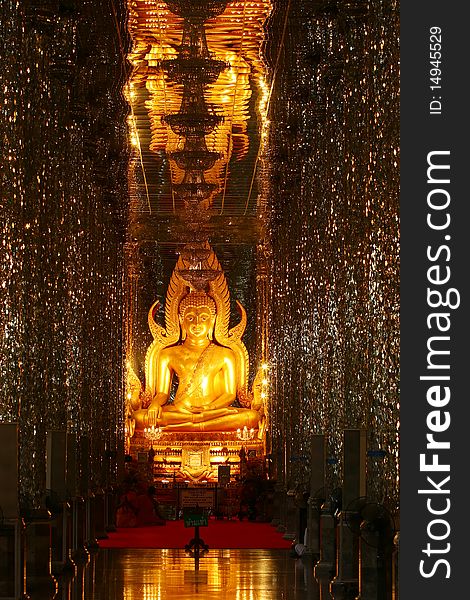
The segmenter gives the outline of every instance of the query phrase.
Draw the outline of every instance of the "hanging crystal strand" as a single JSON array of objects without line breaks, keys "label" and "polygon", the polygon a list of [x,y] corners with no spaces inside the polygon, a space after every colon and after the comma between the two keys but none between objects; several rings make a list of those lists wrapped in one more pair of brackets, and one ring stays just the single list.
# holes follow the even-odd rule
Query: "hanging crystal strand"
[{"label": "hanging crystal strand", "polygon": [[[370,447],[386,450],[386,462],[369,461],[369,494],[395,508],[398,501],[398,291],[398,66],[399,62],[397,5],[380,1],[370,2],[329,3],[322,5],[304,2],[294,3],[288,16],[282,67],[275,83],[269,119],[277,124],[269,134],[268,151],[271,164],[267,201],[270,214],[269,238],[271,246],[269,346],[276,372],[271,381],[272,394],[271,427],[276,460],[291,484],[308,480],[301,458],[308,453],[311,432],[328,433],[328,484],[331,489],[340,483],[341,431],[347,427],[364,427],[368,429]],[[279,18],[272,31],[281,32],[284,15],[278,6],[272,18]],[[270,57],[280,40],[273,37],[265,50]],[[289,438],[289,449],[279,443]],[[286,422],[285,411],[291,416]]]},{"label": "hanging crystal strand", "polygon": [[[2,271],[0,322],[5,335],[1,336],[3,376],[0,387],[0,421],[19,421],[20,498],[23,509],[40,507],[44,499],[45,479],[45,432],[54,428],[102,438],[110,448],[123,443],[122,434],[116,430],[116,420],[123,403],[119,361],[122,320],[122,256],[127,201],[126,106],[121,94],[126,76],[123,53],[115,50],[120,46],[113,9],[119,20],[125,13],[124,2],[105,3],[97,17],[94,2],[84,1],[78,12],[72,1],[66,10],[58,11],[57,3],[48,0],[1,3],[2,45],[2,90],[6,90],[5,123],[6,178],[2,178],[2,231],[5,242],[0,264]],[[92,461],[101,461],[100,449],[93,448]],[[106,413],[101,407],[105,399],[112,405]]]}]

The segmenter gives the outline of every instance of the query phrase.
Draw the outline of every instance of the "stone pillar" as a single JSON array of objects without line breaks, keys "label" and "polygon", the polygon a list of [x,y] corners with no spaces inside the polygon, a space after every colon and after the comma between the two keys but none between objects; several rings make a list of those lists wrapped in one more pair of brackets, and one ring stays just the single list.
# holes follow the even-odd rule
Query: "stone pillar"
[{"label": "stone pillar", "polygon": [[73,576],[76,572],[76,566],[75,562],[72,558],[72,546],[73,524],[73,518],[72,501],[66,501],[64,504],[62,524],[63,535],[62,540],[62,561],[63,567],[62,572],[64,575]]},{"label": "stone pillar", "polygon": [[368,541],[371,543],[365,543],[361,538],[359,541],[359,593],[355,600],[385,600],[380,587],[378,569],[378,547],[380,542],[378,532],[368,532]]},{"label": "stone pillar", "polygon": [[331,582],[330,591],[335,600],[348,599],[358,594],[359,588],[359,568],[358,535],[352,532],[347,525],[348,514],[351,510],[353,501],[365,496],[366,490],[366,431],[358,429],[344,430],[343,455],[342,509],[339,518],[337,537],[336,578]]},{"label": "stone pillar", "polygon": [[320,513],[321,507],[325,499],[326,477],[326,436],[323,434],[313,434],[311,441],[310,478],[310,495],[308,501],[307,534],[307,552],[318,559],[320,555]]},{"label": "stone pillar", "polygon": [[44,509],[39,509],[31,512],[30,520],[25,529],[19,514],[17,482],[18,475],[16,455],[18,450],[17,435],[17,424],[11,424],[1,423],[0,427],[2,443],[2,451],[0,455],[0,504],[4,512],[5,524],[8,528],[7,538],[0,544],[8,565],[14,565],[9,575],[0,569],[1,578],[6,580],[6,585],[11,588],[10,578],[13,574],[15,597],[23,597],[25,574],[24,566],[26,565],[26,587],[28,594],[31,589],[37,597],[48,597],[57,591],[57,582],[51,574],[50,513]]},{"label": "stone pillar", "polygon": [[26,527],[26,585],[27,593],[34,598],[38,597],[45,598],[53,597],[57,591],[57,582],[51,573],[51,548],[50,544],[51,536],[51,527],[50,520],[45,520],[44,515],[45,511],[41,509],[37,511],[37,519],[29,521]]},{"label": "stone pillar", "polygon": [[15,544],[15,524],[10,522],[0,522],[0,598],[15,598],[15,557],[16,553]]},{"label": "stone pillar", "polygon": [[11,598],[24,600],[29,598],[25,590],[26,567],[25,554],[25,522],[21,519],[4,519],[0,527],[0,598]]},{"label": "stone pillar", "polygon": [[359,593],[356,600],[393,600],[394,591],[393,570],[394,539],[392,538],[394,531],[387,512],[381,512],[381,505],[372,503],[364,509],[365,517],[360,526],[359,553]]},{"label": "stone pillar", "polygon": [[75,571],[75,566],[69,555],[68,549],[69,545],[69,505],[67,501],[67,433],[63,431],[48,431],[46,441],[46,487],[50,492],[50,498],[53,503],[50,507],[55,518],[51,522],[51,542],[52,572],[56,575],[66,574],[73,575]]},{"label": "stone pillar", "polygon": [[0,505],[5,519],[19,519],[18,491],[18,427],[17,423],[2,423],[0,425],[1,452],[0,453]]},{"label": "stone pillar", "polygon": [[0,438],[2,442],[2,451],[0,455],[0,504],[3,514],[3,519],[0,525],[0,597],[26,598],[24,589],[25,573],[25,529],[24,522],[20,516],[18,500],[18,463],[17,459],[18,447],[18,427],[16,423],[0,423]]},{"label": "stone pillar", "polygon": [[67,435],[65,431],[48,431],[46,439],[46,488],[54,492],[58,497],[60,501],[65,500],[66,494],[66,463]]},{"label": "stone pillar", "polygon": [[336,544],[336,520],[332,512],[331,502],[326,502],[321,506],[320,521],[320,559],[316,564],[314,570],[315,577],[319,582],[325,580],[330,581],[335,572]]},{"label": "stone pillar", "polygon": [[89,553],[85,545],[86,537],[86,505],[84,497],[75,497],[72,502],[72,549],[71,556],[74,562],[78,565],[82,565],[87,563],[89,559]]}]

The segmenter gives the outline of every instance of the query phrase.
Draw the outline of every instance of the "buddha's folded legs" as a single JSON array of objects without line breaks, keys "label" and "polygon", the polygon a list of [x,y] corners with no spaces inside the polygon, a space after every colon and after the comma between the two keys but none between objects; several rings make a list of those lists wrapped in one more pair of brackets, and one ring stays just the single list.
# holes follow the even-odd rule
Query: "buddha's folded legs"
[{"label": "buddha's folded legs", "polygon": [[199,424],[200,423],[209,420],[211,421],[218,418],[234,414],[238,409],[229,407],[227,408],[213,409],[198,413],[194,413],[188,414],[188,412],[183,412],[175,410],[163,410],[161,418],[157,421],[159,426],[167,426],[185,423]]},{"label": "buddha's folded legs", "polygon": [[[175,423],[165,426],[165,431],[181,431],[190,432],[234,431],[245,426],[249,428],[258,428],[260,417],[259,412],[249,409],[234,409],[237,411],[223,416],[215,416],[211,419],[207,419],[201,422],[194,422],[187,419],[186,422]],[[214,413],[231,409],[218,409],[210,412]]]}]

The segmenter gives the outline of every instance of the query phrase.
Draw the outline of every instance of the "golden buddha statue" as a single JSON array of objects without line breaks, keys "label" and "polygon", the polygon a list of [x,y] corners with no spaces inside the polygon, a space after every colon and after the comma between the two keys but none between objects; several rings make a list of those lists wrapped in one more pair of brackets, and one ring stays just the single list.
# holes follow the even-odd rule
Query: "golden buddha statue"
[{"label": "golden buddha statue", "polygon": [[[241,338],[246,326],[246,314],[241,304],[237,303],[242,316],[240,323],[229,331],[230,304],[227,283],[212,250],[209,263],[213,272],[206,290],[192,289],[179,273],[186,272],[184,260],[181,256],[172,276],[167,296],[165,315],[167,328],[158,327],[153,318],[156,302],[149,311],[149,326],[155,339],[147,351],[145,368],[146,380],[145,392],[134,398],[132,403],[137,410],[133,413],[137,428],[142,428],[150,422],[169,432],[233,431],[244,427],[257,429],[263,416],[263,403],[255,389],[253,394],[247,391],[248,355]],[[178,377],[178,385],[173,401],[169,402],[174,374]]]}]

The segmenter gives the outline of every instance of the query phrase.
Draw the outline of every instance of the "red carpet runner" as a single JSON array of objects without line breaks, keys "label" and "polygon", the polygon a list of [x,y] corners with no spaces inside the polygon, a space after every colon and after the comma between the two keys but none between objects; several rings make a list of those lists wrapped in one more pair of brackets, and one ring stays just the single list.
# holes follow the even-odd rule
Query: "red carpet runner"
[{"label": "red carpet runner", "polygon": [[[200,527],[200,536],[211,549],[221,548],[228,549],[242,548],[265,549],[290,548],[292,542],[283,538],[281,533],[278,533],[274,527],[267,523],[262,523],[234,520],[224,520],[210,519],[208,527]],[[101,548],[183,548],[194,535],[194,528],[185,528],[183,520],[167,521],[166,525],[134,528],[120,528],[115,532],[108,533],[109,538],[98,542]]]}]

